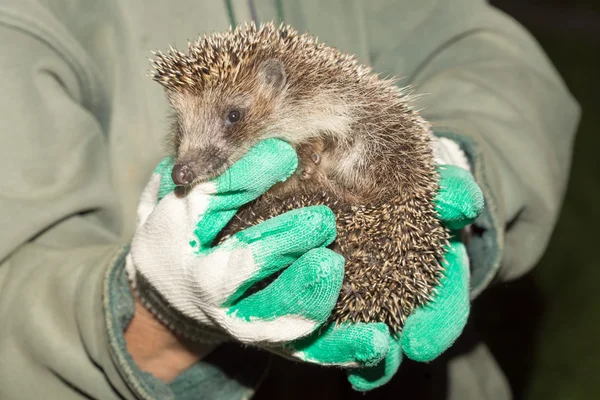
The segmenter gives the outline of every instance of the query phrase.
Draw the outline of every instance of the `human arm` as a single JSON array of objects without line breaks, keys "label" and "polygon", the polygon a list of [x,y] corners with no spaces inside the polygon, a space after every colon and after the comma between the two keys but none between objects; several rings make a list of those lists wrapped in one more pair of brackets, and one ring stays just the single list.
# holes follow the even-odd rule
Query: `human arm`
[{"label": "human arm", "polygon": [[[123,211],[113,184],[109,148],[111,140],[98,117],[101,107],[97,89],[101,86],[93,66],[51,32],[26,32],[18,27],[2,24],[0,34],[4,47],[0,62],[0,86],[3,92],[0,120],[3,127],[0,148],[3,175],[0,184],[0,253],[1,355],[0,398],[168,398],[172,396],[179,381],[168,384],[145,373],[130,357],[123,334],[134,314],[134,302],[124,272],[123,245],[128,242],[120,236]],[[229,398],[244,395],[260,378],[267,360],[258,358],[251,380],[241,384],[212,363],[201,363],[190,373],[205,374],[195,380],[198,392]],[[151,345],[159,356],[164,346]],[[150,340],[150,335],[142,335],[137,341]],[[168,351],[161,354],[167,357],[174,352]]]}]

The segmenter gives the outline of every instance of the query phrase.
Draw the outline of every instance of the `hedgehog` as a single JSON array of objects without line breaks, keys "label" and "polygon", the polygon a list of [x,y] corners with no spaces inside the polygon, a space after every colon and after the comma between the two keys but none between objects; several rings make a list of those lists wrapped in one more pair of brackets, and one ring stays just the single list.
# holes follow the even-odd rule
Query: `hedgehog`
[{"label": "hedgehog", "polygon": [[263,139],[278,138],[293,146],[298,156],[298,169],[285,181],[277,184],[257,199],[242,207],[216,239],[217,244],[238,231],[299,207],[325,204],[335,213],[338,234],[330,247],[346,259],[343,285],[331,317],[332,323],[385,322],[395,336],[400,333],[408,315],[416,308],[429,302],[443,274],[443,255],[450,235],[439,219],[433,202],[440,182],[433,155],[431,125],[411,106],[414,99],[411,88],[398,86],[396,78],[382,77],[354,56],[327,45],[308,33],[301,34],[291,26],[269,22],[258,25],[252,23],[203,36],[188,44],[187,54],[171,47],[168,52],[153,52],[151,78],[162,86],[171,107],[172,125],[167,147],[175,161],[172,173],[172,182],[181,187],[188,187],[215,178],[243,156],[248,149]]}]

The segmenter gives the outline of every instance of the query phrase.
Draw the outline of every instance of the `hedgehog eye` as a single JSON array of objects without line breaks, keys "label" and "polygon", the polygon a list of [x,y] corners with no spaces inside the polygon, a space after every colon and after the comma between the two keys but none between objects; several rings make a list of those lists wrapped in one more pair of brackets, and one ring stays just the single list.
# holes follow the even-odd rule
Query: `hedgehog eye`
[{"label": "hedgehog eye", "polygon": [[237,122],[241,119],[242,115],[242,112],[238,110],[235,109],[228,112],[226,119],[227,124],[233,124]]}]

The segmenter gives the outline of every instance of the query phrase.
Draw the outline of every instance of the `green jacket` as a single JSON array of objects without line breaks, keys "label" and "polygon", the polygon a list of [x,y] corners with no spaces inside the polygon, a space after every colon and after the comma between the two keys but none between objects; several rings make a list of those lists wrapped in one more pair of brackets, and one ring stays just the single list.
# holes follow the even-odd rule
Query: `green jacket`
[{"label": "green jacket", "polygon": [[422,96],[418,105],[439,134],[456,138],[466,149],[486,198],[486,208],[468,248],[472,261],[472,289],[474,297],[496,280],[514,279],[532,268],[543,253],[561,205],[569,171],[572,144],[580,109],[534,39],[512,20],[480,0],[273,1],[210,1],[188,0],[154,1],[3,0],[0,4],[0,161],[0,399],[97,399],[244,398],[251,396],[267,365],[267,355],[250,349],[218,353],[188,370],[168,386],[139,371],[126,352],[122,333],[134,310],[123,270],[123,250],[134,234],[137,200],[154,166],[163,155],[162,141],[167,131],[167,103],[161,87],[148,78],[150,49],[185,48],[187,39],[245,21],[282,20],[372,64],[378,72],[404,77],[400,84],[413,84]]}]

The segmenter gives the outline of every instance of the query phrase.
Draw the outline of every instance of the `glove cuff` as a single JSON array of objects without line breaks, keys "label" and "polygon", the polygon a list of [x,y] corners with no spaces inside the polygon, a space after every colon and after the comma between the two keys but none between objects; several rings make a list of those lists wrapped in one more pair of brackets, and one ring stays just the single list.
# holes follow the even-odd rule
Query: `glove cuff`
[{"label": "glove cuff", "polygon": [[142,304],[153,316],[170,330],[184,338],[198,343],[211,344],[221,344],[229,340],[227,335],[223,331],[219,331],[212,327],[202,326],[192,319],[186,316],[171,306],[166,300],[153,286],[145,277],[136,270],[133,264],[130,252],[126,259],[126,268],[131,287]]}]

